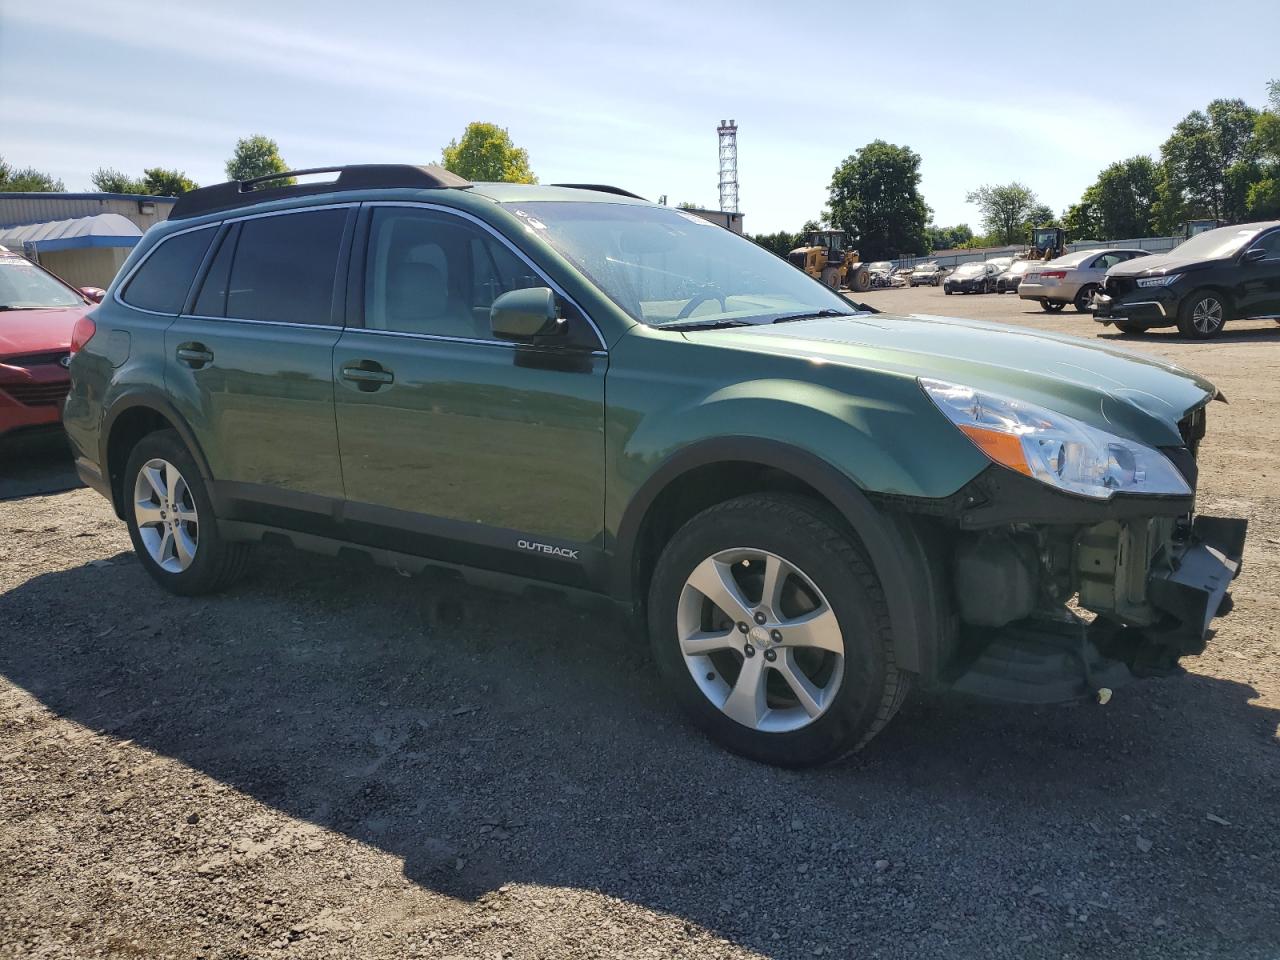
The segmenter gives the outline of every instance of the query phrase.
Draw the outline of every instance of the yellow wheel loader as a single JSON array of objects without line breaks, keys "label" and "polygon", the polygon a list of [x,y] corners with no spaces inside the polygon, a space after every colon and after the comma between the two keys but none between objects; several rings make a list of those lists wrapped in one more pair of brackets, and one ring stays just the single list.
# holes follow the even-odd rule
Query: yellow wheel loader
[{"label": "yellow wheel loader", "polygon": [[834,290],[844,286],[855,292],[864,292],[870,288],[871,280],[867,266],[861,262],[858,250],[846,249],[846,240],[844,230],[813,230],[806,236],[805,245],[792,250],[788,255],[789,261],[812,277],[819,280]]}]

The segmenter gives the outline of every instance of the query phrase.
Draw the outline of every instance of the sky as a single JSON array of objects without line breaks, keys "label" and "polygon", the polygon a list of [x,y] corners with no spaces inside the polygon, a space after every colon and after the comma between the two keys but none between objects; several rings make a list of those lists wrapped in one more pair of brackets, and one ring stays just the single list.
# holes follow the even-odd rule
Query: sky
[{"label": "sky", "polygon": [[922,192],[938,224],[980,223],[965,193],[983,183],[1024,182],[1058,212],[1075,201],[1106,164],[1140,153],[1155,154],[1177,120],[1219,96],[1264,105],[1267,79],[1280,76],[1280,3],[1275,0],[1047,5],[941,3],[804,5],[767,2],[456,2],[368,0],[274,0],[270,3],[179,0],[0,0],[0,155],[15,166],[36,166],[62,178],[69,190],[89,190],[92,171],[110,166],[137,176],[145,166],[177,167],[202,184],[221,181],[236,138],[260,132],[274,138],[293,169],[361,162],[439,162],[441,148],[477,119],[505,126],[542,182],[608,182],[650,198],[718,207],[718,122],[733,118],[738,125],[740,203],[748,233],[793,229],[821,213],[833,169],[856,149],[875,139],[908,145],[922,157]]}]

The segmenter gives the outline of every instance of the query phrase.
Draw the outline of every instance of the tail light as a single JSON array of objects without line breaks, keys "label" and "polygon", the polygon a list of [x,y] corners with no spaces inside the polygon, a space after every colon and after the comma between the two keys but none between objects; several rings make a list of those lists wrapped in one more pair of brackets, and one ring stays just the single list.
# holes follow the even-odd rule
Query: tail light
[{"label": "tail light", "polygon": [[83,315],[76,322],[73,328],[70,345],[70,353],[73,355],[80,351],[89,342],[96,332],[96,323],[89,315]]},{"label": "tail light", "polygon": [[1064,279],[1066,276],[1066,271],[1048,271],[1040,273],[1042,278],[1047,278]]}]

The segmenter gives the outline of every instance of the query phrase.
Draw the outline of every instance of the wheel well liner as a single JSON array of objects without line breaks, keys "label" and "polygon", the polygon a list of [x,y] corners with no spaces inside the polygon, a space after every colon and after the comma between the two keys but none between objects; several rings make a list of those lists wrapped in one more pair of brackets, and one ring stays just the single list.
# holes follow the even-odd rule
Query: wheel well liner
[{"label": "wheel well liner", "polygon": [[157,430],[172,429],[178,433],[195,460],[203,478],[207,480],[211,478],[207,462],[190,428],[165,395],[150,391],[128,394],[117,400],[106,414],[101,435],[100,462],[111,489],[113,506],[117,515],[122,518],[124,506],[123,473],[130,451],[142,437]]},{"label": "wheel well liner", "polygon": [[[672,532],[689,516],[717,502],[760,489],[793,490],[821,498],[838,512],[860,540],[884,589],[894,636],[895,653],[899,666],[917,673],[932,671],[934,658],[928,652],[936,647],[945,625],[939,622],[936,604],[920,593],[934,591],[930,570],[923,569],[921,553],[910,548],[892,519],[879,512],[854,481],[818,456],[779,441],[745,437],[724,437],[698,442],[685,447],[659,466],[633,497],[619,524],[611,577],[611,592],[616,598],[642,609],[652,565]],[[679,503],[674,521],[664,522],[664,509]],[[710,475],[716,478],[716,484],[698,483]]]}]

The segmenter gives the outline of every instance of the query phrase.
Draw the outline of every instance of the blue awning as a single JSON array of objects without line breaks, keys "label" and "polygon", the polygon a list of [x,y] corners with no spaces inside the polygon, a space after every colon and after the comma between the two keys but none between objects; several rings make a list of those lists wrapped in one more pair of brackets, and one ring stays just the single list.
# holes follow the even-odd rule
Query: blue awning
[{"label": "blue awning", "polygon": [[142,236],[142,232],[136,224],[120,214],[106,213],[80,218],[6,227],[0,227],[0,245],[17,249],[33,249],[37,254],[64,250],[100,247],[133,247]]}]

